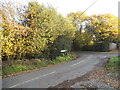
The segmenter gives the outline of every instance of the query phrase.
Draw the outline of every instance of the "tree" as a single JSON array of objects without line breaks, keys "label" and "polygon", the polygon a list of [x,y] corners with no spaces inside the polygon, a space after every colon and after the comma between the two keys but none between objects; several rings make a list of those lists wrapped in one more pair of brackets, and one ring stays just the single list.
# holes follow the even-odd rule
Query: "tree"
[{"label": "tree", "polygon": [[[28,10],[25,16],[26,18],[26,20],[24,22],[27,26],[31,28],[31,30],[35,33],[31,34],[35,36],[31,36],[35,39],[33,40],[35,49],[33,50],[36,50],[36,54],[37,54],[41,52],[43,53],[41,54],[45,54],[46,57],[50,57],[52,53],[52,56],[54,52],[58,52],[60,51],[60,47],[59,50],[56,45],[54,45],[58,38],[64,36],[66,36],[71,41],[73,40],[71,39],[74,35],[74,28],[70,22],[69,24],[69,21],[61,16],[62,15],[58,14],[54,8],[50,6],[47,7],[43,5],[41,5],[36,2],[30,2],[28,8]],[[60,46],[60,42],[58,42],[59,44]],[[55,54],[54,56],[56,57]],[[36,56],[38,55],[34,55]]]},{"label": "tree", "polygon": [[118,18],[113,15],[109,14],[103,14],[105,15],[100,14],[98,15],[93,15],[87,18],[88,22],[86,24],[86,30],[93,33],[94,39],[94,43],[95,43],[93,47],[95,49],[93,50],[102,51],[109,51],[109,43],[112,42],[117,42],[118,38]]},{"label": "tree", "polygon": [[[103,14],[98,15],[86,16],[85,14],[81,16],[80,12],[76,12],[78,13],[70,13],[68,16],[68,18],[71,22],[76,28],[77,32],[76,30],[76,33],[73,45],[74,46],[80,49],[81,48],[85,46],[85,47],[89,47],[84,44],[86,43],[87,45],[91,45],[90,41],[91,42],[94,44],[97,44],[98,46],[98,42],[100,44],[102,43],[107,45],[101,45],[104,46],[109,46],[109,42],[117,42],[118,38],[117,35],[118,37],[118,18],[113,15],[108,14],[102,15]],[[89,36],[89,41],[88,39]]]},{"label": "tree", "polygon": [[2,24],[1,22],[2,30],[1,36],[2,42],[2,55],[3,59],[7,59],[5,60],[10,59],[8,60],[12,59],[24,57],[26,53],[27,52],[25,47],[26,47],[27,38],[25,37],[29,34],[28,33],[24,31],[29,31],[30,29],[28,27],[21,25],[19,21],[16,21],[20,18],[20,14],[17,11],[17,7],[13,5],[15,4],[11,3],[2,3],[2,8],[0,9],[2,14]]},{"label": "tree", "polygon": [[73,48],[77,50],[81,50],[85,47],[89,47],[88,46],[93,44],[93,40],[92,42],[93,38],[93,34],[88,32],[89,31],[85,30],[85,26],[86,22],[89,22],[87,20],[88,16],[86,16],[85,12],[83,15],[82,12],[75,12],[77,13],[72,13],[68,14],[68,18],[74,26],[76,29],[75,37],[73,41]]},{"label": "tree", "polygon": [[118,18],[113,15],[107,14],[103,15],[101,14],[99,15],[93,15],[89,17],[89,23],[87,23],[86,28],[87,30],[93,32],[93,33],[95,37],[96,41],[103,41],[107,40],[111,42],[112,41],[116,41],[118,33]]}]

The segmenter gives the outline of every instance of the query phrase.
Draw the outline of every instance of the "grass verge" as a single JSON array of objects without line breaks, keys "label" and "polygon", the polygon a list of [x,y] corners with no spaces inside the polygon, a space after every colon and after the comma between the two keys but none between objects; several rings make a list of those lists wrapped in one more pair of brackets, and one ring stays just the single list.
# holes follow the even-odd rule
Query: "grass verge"
[{"label": "grass verge", "polygon": [[115,72],[119,70],[120,66],[120,56],[115,56],[111,58],[110,59],[106,65],[106,69],[111,72]]},{"label": "grass verge", "polygon": [[63,62],[67,62],[72,60],[77,56],[73,53],[69,53],[69,54],[57,57],[56,58],[55,60],[49,60],[42,58],[33,59],[29,60],[19,60],[13,61],[15,60],[7,61],[3,61],[2,70],[2,75],[3,77],[7,75],[10,75],[25,71],[37,69],[44,67],[47,67],[51,65],[58,64]]}]

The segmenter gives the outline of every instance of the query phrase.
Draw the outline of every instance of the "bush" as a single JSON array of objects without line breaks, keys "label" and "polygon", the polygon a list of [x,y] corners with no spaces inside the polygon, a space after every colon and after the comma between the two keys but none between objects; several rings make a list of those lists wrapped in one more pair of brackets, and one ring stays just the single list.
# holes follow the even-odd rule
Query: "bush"
[{"label": "bush", "polygon": [[87,32],[87,31],[80,34],[80,33],[78,30],[75,35],[75,38],[73,42],[73,47],[75,50],[88,51],[110,51],[109,48],[109,41],[108,40],[100,41],[94,41],[93,38],[93,34],[89,32]]},{"label": "bush", "polygon": [[68,54],[64,56],[60,56],[56,57],[57,58],[51,61],[51,60],[49,61],[53,64],[56,64],[68,61],[70,61],[76,56],[73,54]]},{"label": "bush", "polygon": [[48,48],[45,52],[47,56],[48,54],[48,58],[54,59],[58,56],[61,56],[62,55],[61,50],[67,50],[67,52],[70,52],[71,51],[72,43],[72,39],[63,35],[61,36],[59,36],[53,43],[49,43],[48,46]]},{"label": "bush", "polygon": [[[61,16],[63,15],[58,14],[54,8],[52,7],[47,7],[43,5],[41,5],[36,2],[30,2],[25,10],[21,9],[25,7],[17,8],[12,8],[12,4],[10,5],[4,5],[1,10],[3,16],[2,21],[2,29],[3,33],[2,33],[0,38],[2,38],[2,59],[5,60],[6,60],[26,59],[27,58],[28,59],[42,57],[42,56],[54,59],[55,57],[60,55],[60,50],[62,49],[66,49],[69,51],[71,50],[71,46],[72,38],[74,37],[74,33],[75,31],[73,25],[65,18]],[[21,17],[23,20],[17,21],[13,19],[16,17]],[[15,12],[19,13],[20,16],[16,16]],[[18,9],[23,11],[17,11]],[[24,15],[20,15],[23,13],[24,12]],[[10,15],[14,17],[9,17]],[[9,16],[8,15],[7,13],[9,13]],[[12,18],[13,20],[10,19]],[[43,52],[45,51],[46,53]]]},{"label": "bush", "polygon": [[109,48],[109,42],[104,41],[102,42],[96,42],[93,46],[93,50],[96,51],[106,51],[104,52],[110,51]]},{"label": "bush", "polygon": [[80,34],[80,32],[78,31],[76,31],[75,38],[73,42],[73,49],[78,50],[89,50],[89,48],[88,47],[94,44],[93,39],[92,41],[93,38],[91,33],[87,32],[87,31]]}]

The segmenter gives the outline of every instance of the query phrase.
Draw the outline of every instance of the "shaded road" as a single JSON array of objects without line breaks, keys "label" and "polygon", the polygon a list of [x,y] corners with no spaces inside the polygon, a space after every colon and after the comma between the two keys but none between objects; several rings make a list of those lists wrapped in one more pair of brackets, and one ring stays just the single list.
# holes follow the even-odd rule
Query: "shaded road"
[{"label": "shaded road", "polygon": [[86,53],[79,53],[80,58],[77,59],[73,61],[58,65],[53,67],[40,70],[31,72],[29,73],[27,73],[20,75],[12,77],[4,78],[2,81],[2,88],[47,88],[51,86],[54,86],[66,80],[75,79],[73,78],[79,77],[94,69],[94,68],[98,66],[95,66],[101,62],[103,58],[115,56],[119,55],[118,54],[112,53],[88,53],[84,52]]}]

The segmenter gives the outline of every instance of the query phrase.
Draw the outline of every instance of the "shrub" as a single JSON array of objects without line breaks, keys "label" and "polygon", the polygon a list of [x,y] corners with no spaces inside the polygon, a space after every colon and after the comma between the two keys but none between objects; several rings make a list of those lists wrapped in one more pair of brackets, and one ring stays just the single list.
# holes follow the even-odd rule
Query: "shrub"
[{"label": "shrub", "polygon": [[80,32],[78,31],[76,31],[75,38],[73,42],[73,48],[76,50],[88,50],[86,49],[90,50],[89,49],[88,47],[94,44],[92,34],[88,32],[87,31],[80,34]]},{"label": "shrub", "polygon": [[93,50],[96,51],[110,51],[109,48],[109,42],[104,41],[102,42],[96,42],[93,46]]},{"label": "shrub", "polygon": [[76,56],[73,54],[68,54],[64,56],[60,56],[56,57],[57,58],[51,61],[51,60],[49,61],[53,64],[57,64],[62,62],[71,61],[73,58],[74,57]]},{"label": "shrub", "polygon": [[[45,52],[48,53],[48,58],[54,59],[58,56],[61,56],[62,55],[61,50],[67,50],[67,52],[70,52],[71,51],[72,43],[72,39],[63,35],[61,36],[59,36],[54,42],[49,44],[48,47],[49,47],[47,51]],[[46,55],[47,55],[47,54],[46,53]]]},{"label": "shrub", "polygon": [[[69,52],[71,49],[71,43],[73,39],[75,30],[74,29],[73,25],[65,18],[63,17],[59,14],[56,11],[53,7],[47,7],[43,5],[41,5],[36,2],[29,2],[28,7],[25,9],[24,7],[18,8],[12,7],[12,3],[10,6],[9,3],[6,5],[3,4],[3,6],[1,10],[3,19],[2,26],[2,33],[0,38],[2,38],[2,59],[5,60],[12,60],[29,58],[29,59],[33,58],[37,58],[42,56],[51,57],[52,59],[60,55],[60,50],[63,49],[67,49]],[[19,20],[17,21],[13,18],[17,17],[18,17]],[[14,13],[16,12],[19,13],[20,16],[15,16],[19,14]],[[12,18],[11,16],[10,18],[10,15],[14,17]],[[24,13],[24,14],[22,13],[23,11]],[[7,14],[8,12],[9,14],[9,15]],[[22,20],[20,19],[21,17],[22,19]]]}]

